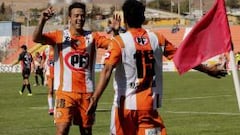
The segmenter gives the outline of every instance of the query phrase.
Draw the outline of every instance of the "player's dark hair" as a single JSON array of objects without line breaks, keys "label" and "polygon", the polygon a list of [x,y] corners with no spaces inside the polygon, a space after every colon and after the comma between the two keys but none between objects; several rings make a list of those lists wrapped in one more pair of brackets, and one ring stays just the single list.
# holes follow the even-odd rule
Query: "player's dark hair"
[{"label": "player's dark hair", "polygon": [[21,48],[25,50],[27,50],[27,46],[26,45],[22,45]]},{"label": "player's dark hair", "polygon": [[145,7],[141,2],[134,0],[126,0],[122,7],[124,19],[124,22],[128,24],[131,27],[136,28],[140,28],[143,23],[144,23],[145,19],[144,13],[145,11]]},{"label": "player's dark hair", "polygon": [[83,3],[77,2],[75,2],[71,4],[68,9],[68,15],[71,16],[71,12],[73,8],[81,8],[84,12],[85,14],[86,12],[86,5]]}]

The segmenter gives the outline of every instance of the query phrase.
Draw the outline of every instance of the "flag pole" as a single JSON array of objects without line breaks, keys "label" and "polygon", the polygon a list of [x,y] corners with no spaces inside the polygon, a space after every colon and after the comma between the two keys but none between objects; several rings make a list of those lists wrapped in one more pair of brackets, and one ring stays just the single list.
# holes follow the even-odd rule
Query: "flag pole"
[{"label": "flag pole", "polygon": [[240,85],[239,81],[238,72],[235,62],[235,58],[233,48],[233,43],[231,43],[232,48],[230,52],[230,66],[232,71],[234,86],[235,86],[235,90],[237,98],[238,108],[240,112]]}]

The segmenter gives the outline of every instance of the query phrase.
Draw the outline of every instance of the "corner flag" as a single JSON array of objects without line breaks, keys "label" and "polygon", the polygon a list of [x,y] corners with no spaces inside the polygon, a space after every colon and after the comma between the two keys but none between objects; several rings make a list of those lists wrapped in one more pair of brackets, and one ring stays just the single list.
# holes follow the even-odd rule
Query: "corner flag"
[{"label": "corner flag", "polygon": [[224,0],[216,0],[214,6],[210,9],[208,13],[204,15],[202,19],[195,25],[187,36],[180,45],[175,55],[174,56],[173,60],[177,69],[180,74],[182,74],[200,64],[204,61],[214,56],[225,52],[229,52],[231,49],[231,38],[229,26],[227,17],[226,13],[225,4]]}]

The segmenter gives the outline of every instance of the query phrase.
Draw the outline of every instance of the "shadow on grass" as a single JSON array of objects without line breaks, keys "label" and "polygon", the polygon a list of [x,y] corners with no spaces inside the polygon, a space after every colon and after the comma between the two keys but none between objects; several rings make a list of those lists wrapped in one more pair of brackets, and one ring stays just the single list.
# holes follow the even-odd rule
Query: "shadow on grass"
[{"label": "shadow on grass", "polygon": [[96,112],[111,112],[111,109],[97,109]]}]

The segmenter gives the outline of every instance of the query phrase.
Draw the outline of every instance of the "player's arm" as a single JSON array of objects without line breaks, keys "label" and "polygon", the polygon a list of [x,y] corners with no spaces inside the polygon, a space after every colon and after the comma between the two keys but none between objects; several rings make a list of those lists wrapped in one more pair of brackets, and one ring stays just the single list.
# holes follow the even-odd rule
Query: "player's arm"
[{"label": "player's arm", "polygon": [[156,35],[158,39],[159,45],[162,49],[163,50],[163,54],[167,59],[171,60],[173,57],[177,49],[177,47],[175,46],[170,42],[159,32],[155,32]]},{"label": "player's arm", "polygon": [[[163,55],[169,59],[172,59],[174,55],[177,50],[177,48],[167,40],[164,36],[160,35],[158,35],[158,39],[160,43],[160,46],[164,46],[164,50]],[[224,77],[227,73],[227,71],[225,70],[220,70],[216,68],[207,67],[206,65],[201,64],[193,68],[194,69],[207,74],[210,76],[218,78]]]},{"label": "player's arm", "polygon": [[90,99],[90,104],[88,109],[87,110],[87,114],[90,114],[94,112],[96,108],[97,104],[98,101],[105,89],[108,83],[111,76],[112,72],[114,68],[120,60],[121,58],[121,48],[119,44],[114,40],[110,44],[108,52],[105,55],[105,65],[103,69],[100,74],[100,78],[101,78],[98,82],[97,86],[94,92],[92,97]]},{"label": "player's arm", "polygon": [[10,65],[12,66],[12,67],[16,65],[21,61],[19,60],[17,61]]},{"label": "player's arm", "polygon": [[48,38],[43,35],[43,30],[44,26],[47,21],[48,20],[54,15],[54,11],[52,7],[49,7],[49,8],[45,10],[41,13],[41,18],[40,16],[39,22],[35,29],[33,33],[33,41],[37,43],[40,43],[45,44],[47,39],[45,38]]},{"label": "player's arm", "polygon": [[91,114],[95,112],[97,105],[98,102],[108,83],[110,79],[112,72],[114,68],[114,66],[110,64],[106,64],[100,74],[100,78],[101,78],[99,81],[95,91],[94,92],[93,96],[90,99],[90,104],[88,109],[87,110],[87,114]]},{"label": "player's arm", "polygon": [[205,65],[201,64],[193,68],[194,69],[207,74],[210,76],[217,78],[225,77],[227,75],[227,71],[225,70],[215,68],[215,66],[213,67],[209,67]]},{"label": "player's arm", "polygon": [[112,28],[111,28],[113,31],[114,32],[113,35],[107,34],[103,35],[105,34],[94,33],[94,39],[98,49],[99,48],[107,49],[109,45],[112,40],[111,37],[119,35],[119,31],[121,27],[121,18],[119,14],[115,14],[113,17],[112,22]]},{"label": "player's arm", "polygon": [[119,14],[115,14],[113,17],[112,24],[113,36],[119,35],[119,32],[121,28],[121,16]]},{"label": "player's arm", "polygon": [[18,58],[18,60],[11,65],[12,67],[18,64],[23,58],[22,53],[21,53]]},{"label": "player's arm", "polygon": [[11,65],[12,67],[18,64],[20,61],[17,61],[12,64]]},{"label": "player's arm", "polygon": [[111,37],[109,35],[98,33],[100,32],[95,32],[94,34],[93,32],[94,42],[95,43],[97,48],[107,49],[111,41]]}]

